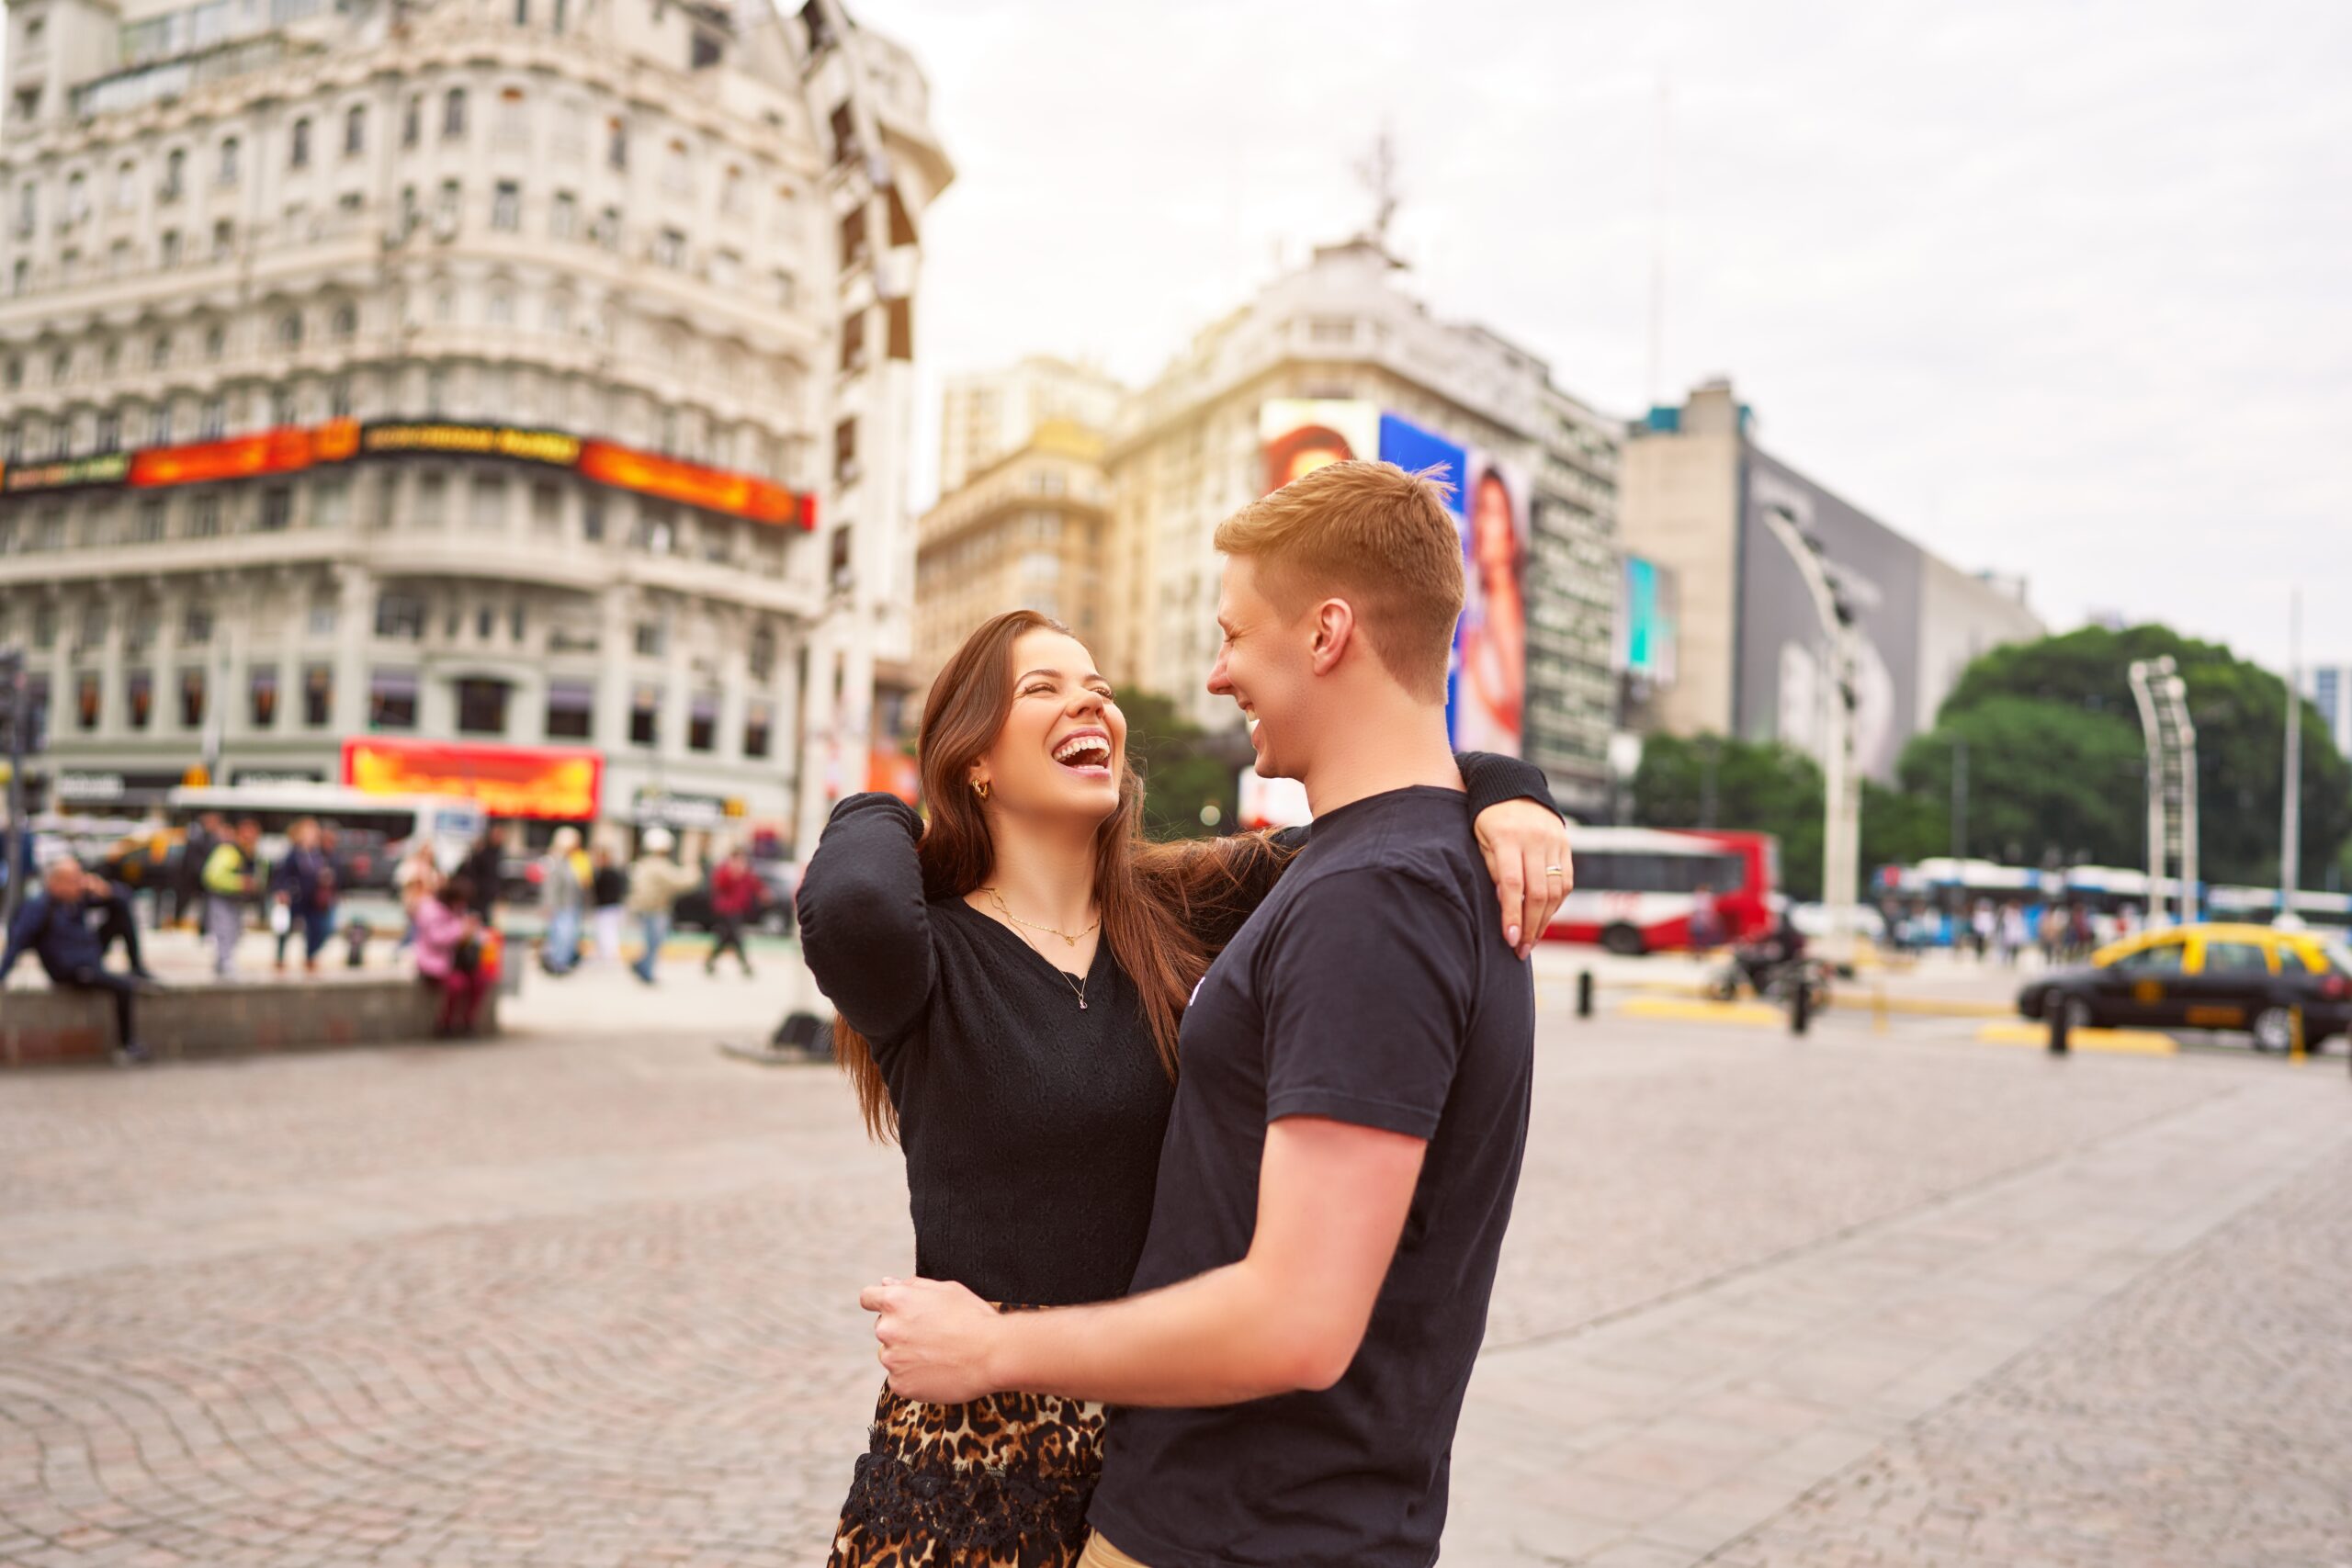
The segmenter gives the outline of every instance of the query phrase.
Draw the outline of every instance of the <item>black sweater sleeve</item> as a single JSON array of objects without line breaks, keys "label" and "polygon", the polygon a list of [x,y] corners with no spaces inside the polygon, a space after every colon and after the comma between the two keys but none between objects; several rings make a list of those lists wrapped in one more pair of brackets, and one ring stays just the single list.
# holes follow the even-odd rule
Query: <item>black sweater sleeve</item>
[{"label": "black sweater sleeve", "polygon": [[[1155,846],[1156,865],[1163,878],[1160,892],[1213,957],[1227,943],[1271,891],[1288,861],[1310,841],[1310,827],[1290,827],[1274,831]],[[1525,797],[1557,811],[1543,770],[1521,760],[1498,754],[1468,752],[1455,755],[1465,787],[1465,807],[1473,819],[1488,807]]]},{"label": "black sweater sleeve", "polygon": [[901,801],[888,794],[865,793],[847,796],[836,805],[801,881],[797,903],[802,951],[820,989],[848,1022],[878,1048],[906,1036],[926,1010],[936,975],[917,844],[922,829],[919,817]]},{"label": "black sweater sleeve", "polygon": [[1555,811],[1558,809],[1543,770],[1522,760],[1498,754],[1463,751],[1454,757],[1467,793],[1467,808],[1473,819],[1488,807],[1515,799],[1532,799]]}]

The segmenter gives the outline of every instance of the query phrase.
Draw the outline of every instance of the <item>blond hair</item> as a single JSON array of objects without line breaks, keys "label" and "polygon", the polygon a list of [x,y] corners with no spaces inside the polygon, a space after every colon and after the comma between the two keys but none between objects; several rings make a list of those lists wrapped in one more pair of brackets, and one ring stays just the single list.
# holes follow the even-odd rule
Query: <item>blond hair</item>
[{"label": "blond hair", "polygon": [[1453,630],[1464,603],[1463,547],[1444,499],[1453,488],[1429,468],[1413,474],[1386,462],[1354,460],[1328,464],[1278,489],[1227,518],[1215,532],[1215,547],[1221,553],[1258,561],[1267,597],[1296,606],[1329,596],[1345,597],[1383,667],[1417,699],[1434,702],[1443,697]]}]

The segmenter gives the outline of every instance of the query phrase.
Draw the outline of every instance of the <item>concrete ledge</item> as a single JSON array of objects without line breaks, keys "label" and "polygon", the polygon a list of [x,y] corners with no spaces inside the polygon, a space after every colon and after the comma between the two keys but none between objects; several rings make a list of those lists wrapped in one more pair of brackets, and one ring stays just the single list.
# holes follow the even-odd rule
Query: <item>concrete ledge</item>
[{"label": "concrete ledge", "polygon": [[[411,976],[376,975],[357,977],[175,985],[137,1001],[139,1032],[159,1059],[218,1057],[277,1051],[382,1044],[428,1039],[432,1032],[436,996]],[[17,1067],[106,1060],[115,1043],[112,999],[104,993],[41,988],[0,991],[0,1066]],[[483,1000],[477,1032],[486,1037],[499,1032],[496,990]]]}]

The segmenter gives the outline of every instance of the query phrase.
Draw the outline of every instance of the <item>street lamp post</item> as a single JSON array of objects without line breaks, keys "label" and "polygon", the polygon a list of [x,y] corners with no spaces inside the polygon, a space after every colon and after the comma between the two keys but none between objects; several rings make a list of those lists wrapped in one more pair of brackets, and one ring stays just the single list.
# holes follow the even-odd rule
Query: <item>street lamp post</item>
[{"label": "street lamp post", "polygon": [[2128,676],[2142,719],[2147,749],[2147,797],[2150,925],[2164,924],[2163,882],[2168,850],[2177,854],[2180,921],[2188,924],[2197,919],[2199,827],[2196,734],[2186,703],[2186,684],[2170,655],[2153,660],[2133,660]]},{"label": "street lamp post", "polygon": [[1802,530],[1792,511],[1782,504],[1765,508],[1766,523],[1794,561],[1813,602],[1828,651],[1830,683],[1824,761],[1825,786],[1824,894],[1830,926],[1826,946],[1835,963],[1852,962],[1859,892],[1860,780],[1856,763],[1858,636],[1852,609],[1830,577],[1817,543]]}]

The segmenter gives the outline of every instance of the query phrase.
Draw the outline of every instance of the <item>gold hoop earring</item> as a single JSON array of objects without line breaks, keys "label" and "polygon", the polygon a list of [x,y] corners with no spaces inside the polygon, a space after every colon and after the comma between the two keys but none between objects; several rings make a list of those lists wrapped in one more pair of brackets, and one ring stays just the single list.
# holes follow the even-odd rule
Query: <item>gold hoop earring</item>
[{"label": "gold hoop earring", "polygon": [[975,780],[972,786],[980,800],[985,801],[989,797],[989,784],[988,781],[982,780]]}]

